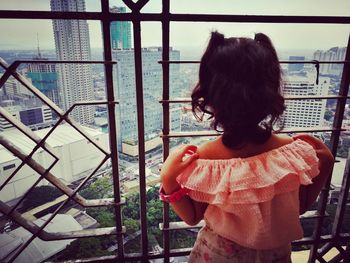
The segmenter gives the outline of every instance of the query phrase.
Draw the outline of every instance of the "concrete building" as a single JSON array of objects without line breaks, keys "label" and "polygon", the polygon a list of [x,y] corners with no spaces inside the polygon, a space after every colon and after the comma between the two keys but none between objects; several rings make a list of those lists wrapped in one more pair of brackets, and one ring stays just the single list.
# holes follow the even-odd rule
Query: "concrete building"
[{"label": "concrete building", "polygon": [[[15,104],[14,101],[2,101],[0,105],[1,106],[14,117],[21,121],[25,125],[32,130],[36,130],[45,128],[49,127],[53,125],[53,118],[51,109],[45,105],[34,105],[32,106]],[[9,130],[14,128],[12,124],[7,121],[7,120],[0,116],[0,131]]]},{"label": "concrete building", "polygon": [[[315,60],[326,61],[341,61],[345,60],[346,51],[346,47],[334,47],[326,51],[320,50],[315,51],[313,55],[313,59]],[[326,75],[335,75],[340,76],[342,72],[343,64],[320,64],[320,73]]]},{"label": "concrete building", "polygon": [[[86,20],[53,20],[53,30],[54,34],[57,60],[77,60],[86,61],[91,60],[89,30],[88,25]],[[62,106],[65,111],[77,101],[90,101],[94,99],[93,92],[93,84],[91,76],[91,65],[85,64],[59,64],[57,67],[59,75],[59,88],[62,95]],[[70,1],[64,0],[51,0],[50,3],[51,7],[51,11],[85,12],[85,1],[83,0]],[[75,108],[71,115],[75,120],[82,124],[90,124],[94,122],[94,106],[80,106]]]},{"label": "concrete building", "polygon": [[[309,100],[286,100],[286,106],[287,108],[284,115],[284,127],[286,128],[297,127],[301,128],[310,127],[321,126],[324,118],[326,106],[326,100],[311,99]],[[284,95],[295,96],[325,95],[329,94],[328,93],[330,82],[329,78],[319,78],[319,85],[316,85],[314,76],[305,77],[299,76],[290,76],[285,82],[283,91]]]},{"label": "concrete building", "polygon": [[[83,137],[73,128],[70,125],[64,124],[58,126],[54,132],[48,137],[47,142],[54,150],[54,154],[59,158],[59,162],[51,169],[52,174],[67,184],[71,183],[87,176],[101,161],[104,155]],[[24,165],[4,188],[0,191],[0,199],[5,202],[21,197],[33,184],[38,179],[38,174],[28,166]],[[13,155],[4,147],[0,145],[0,184],[4,182],[21,163],[21,160]],[[2,131],[2,135],[27,154],[34,148],[35,144],[18,130]],[[97,130],[85,127],[83,129],[101,145],[108,149],[108,135]],[[48,168],[53,163],[53,158],[41,148],[35,152],[33,158],[41,164],[44,168]],[[38,137],[43,138],[50,129],[43,129],[35,132]],[[45,180],[42,180],[38,186],[49,183]]]},{"label": "concrete building", "polygon": [[[116,115],[117,126],[121,129],[118,133],[118,150],[130,156],[138,156],[137,125],[136,91],[135,84],[134,50],[129,50],[117,50],[113,52],[113,58],[118,62],[116,67],[114,88],[116,97],[119,101]],[[143,82],[144,114],[144,120],[146,147],[146,151],[153,149],[162,143],[159,137],[162,127],[162,108],[159,100],[162,96],[162,67],[158,62],[162,57],[162,49],[158,47],[151,47],[142,49]],[[179,65],[175,64],[170,66],[170,95],[172,98],[180,96],[180,82]],[[171,115],[170,126],[172,131],[179,131],[181,126],[181,107],[178,105],[171,105],[170,111]],[[176,50],[170,49],[170,60],[180,60],[180,52]]]},{"label": "concrete building", "polygon": [[[111,33],[112,49],[129,49],[132,47],[131,44],[131,22],[127,21],[113,21],[115,22],[111,22]],[[109,12],[116,13],[126,13],[126,8],[124,7],[112,7]]]},{"label": "concrete building", "polygon": [[[0,101],[7,100],[21,100],[31,98],[34,96],[31,92],[13,77],[10,77],[4,84],[1,88],[0,91]],[[22,75],[24,72],[19,71]],[[0,74],[1,78],[2,74]]]}]

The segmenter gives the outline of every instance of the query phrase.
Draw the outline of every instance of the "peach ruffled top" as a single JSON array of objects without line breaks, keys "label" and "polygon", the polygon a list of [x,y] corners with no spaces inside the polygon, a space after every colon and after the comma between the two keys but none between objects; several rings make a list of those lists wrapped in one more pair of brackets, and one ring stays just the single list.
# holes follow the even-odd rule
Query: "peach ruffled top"
[{"label": "peach ruffled top", "polygon": [[177,181],[184,187],[190,190],[188,196],[197,201],[208,203],[204,218],[207,224],[218,234],[243,246],[256,249],[270,249],[282,246],[302,237],[303,233],[299,219],[299,185],[307,185],[312,183],[312,178],[319,174],[318,161],[315,151],[311,145],[304,141],[298,139],[286,145],[258,155],[246,158],[222,159],[218,160],[200,159],[196,160],[177,177]]}]

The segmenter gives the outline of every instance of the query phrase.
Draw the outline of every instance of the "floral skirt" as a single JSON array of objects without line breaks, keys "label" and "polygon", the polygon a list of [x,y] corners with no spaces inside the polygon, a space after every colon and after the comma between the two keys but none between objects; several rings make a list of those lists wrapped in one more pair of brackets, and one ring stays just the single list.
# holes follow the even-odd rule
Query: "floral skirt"
[{"label": "floral skirt", "polygon": [[217,235],[212,229],[205,225],[199,232],[195,243],[189,258],[188,263],[291,263],[291,244],[277,248],[268,250],[257,250],[241,246],[234,242]]}]

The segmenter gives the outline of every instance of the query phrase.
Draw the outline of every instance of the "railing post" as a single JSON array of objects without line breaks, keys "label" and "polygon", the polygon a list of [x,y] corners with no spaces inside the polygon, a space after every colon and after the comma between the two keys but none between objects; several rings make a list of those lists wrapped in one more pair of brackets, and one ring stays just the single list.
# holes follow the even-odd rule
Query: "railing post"
[{"label": "railing post", "polygon": [[[343,117],[347,98],[349,90],[350,72],[350,64],[345,62],[343,69],[342,77],[339,91],[339,95],[342,96],[337,102],[336,110],[333,125],[334,130],[331,135],[330,141],[332,156],[336,156],[342,124]],[[322,216],[316,221],[316,226],[314,230],[313,237],[315,241],[311,249],[309,257],[309,263],[315,262],[318,256],[317,250],[319,245],[319,241],[321,233],[323,221],[323,216],[326,210],[328,198],[332,176],[330,176],[321,192],[319,199],[318,213]],[[347,45],[347,49],[345,58],[346,62],[350,60],[350,33],[349,35]]]}]

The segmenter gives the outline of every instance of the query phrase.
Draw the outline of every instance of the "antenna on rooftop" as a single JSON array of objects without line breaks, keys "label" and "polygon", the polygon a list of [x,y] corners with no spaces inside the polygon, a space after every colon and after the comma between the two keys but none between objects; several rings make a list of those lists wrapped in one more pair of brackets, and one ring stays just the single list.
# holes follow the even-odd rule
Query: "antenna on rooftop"
[{"label": "antenna on rooftop", "polygon": [[37,32],[37,42],[38,56],[39,59],[42,58],[41,55],[39,43],[39,37]]}]

